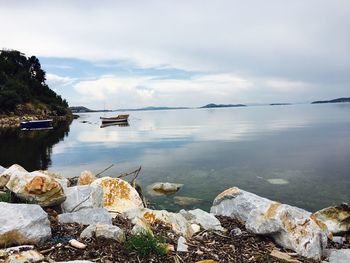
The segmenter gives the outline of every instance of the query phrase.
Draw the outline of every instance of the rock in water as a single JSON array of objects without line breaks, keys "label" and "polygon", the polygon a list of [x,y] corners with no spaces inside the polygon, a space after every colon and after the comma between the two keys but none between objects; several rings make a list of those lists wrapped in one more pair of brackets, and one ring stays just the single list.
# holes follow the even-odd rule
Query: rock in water
[{"label": "rock in water", "polygon": [[103,207],[103,192],[101,187],[99,186],[92,187],[88,185],[83,185],[81,186],[68,187],[65,191],[66,196],[66,200],[61,204],[62,211],[66,213],[78,211],[85,208],[94,208]]},{"label": "rock in water", "polygon": [[166,182],[159,182],[152,185],[152,189],[155,191],[165,193],[165,194],[170,193],[174,193],[178,191],[183,185],[184,184],[178,184]]},{"label": "rock in water", "polygon": [[103,205],[108,211],[116,213],[122,213],[125,211],[137,208],[144,208],[143,203],[137,191],[127,182],[118,178],[104,177],[95,180],[91,185],[93,187],[97,186],[101,186],[103,191]]},{"label": "rock in water", "polygon": [[51,232],[50,223],[48,219],[48,216],[40,206],[31,204],[12,204],[8,203],[0,202],[0,245],[23,244],[37,244],[46,240],[51,237]]},{"label": "rock in water", "polygon": [[83,171],[79,177],[78,180],[78,185],[90,185],[96,178],[92,173],[91,171]]},{"label": "rock in water", "polygon": [[58,215],[58,221],[61,223],[77,223],[85,225],[98,224],[98,223],[103,224],[112,224],[112,218],[111,216],[106,209],[102,208],[87,208],[79,211],[70,213],[66,213]]},{"label": "rock in water", "polygon": [[336,235],[345,233],[349,231],[350,231],[350,205],[345,203],[338,206],[329,207],[316,212],[314,215],[317,219],[326,224],[329,231]]},{"label": "rock in water", "polygon": [[18,197],[26,202],[38,204],[43,207],[58,205],[62,203],[66,198],[64,194],[63,190],[60,184],[53,178],[49,175],[45,173],[39,171],[35,171],[30,173],[25,170],[21,167],[17,165],[13,165],[7,170],[3,173],[9,173],[6,171],[11,170],[11,175],[10,179],[5,186]]},{"label": "rock in water", "polygon": [[244,222],[248,231],[258,234],[270,235],[280,246],[291,249],[301,255],[310,258],[320,259],[322,255],[322,250],[327,246],[327,227],[315,218],[311,216],[311,213],[299,208],[275,202],[270,200],[242,190],[235,187],[233,187],[218,195],[215,199],[210,211],[217,215],[231,216]]}]

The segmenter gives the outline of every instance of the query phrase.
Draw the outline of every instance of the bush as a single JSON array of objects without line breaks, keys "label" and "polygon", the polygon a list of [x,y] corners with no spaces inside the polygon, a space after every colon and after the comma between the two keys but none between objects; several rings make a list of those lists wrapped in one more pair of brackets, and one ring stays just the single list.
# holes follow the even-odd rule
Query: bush
[{"label": "bush", "polygon": [[165,238],[153,236],[151,232],[147,231],[143,231],[129,237],[125,243],[125,246],[128,252],[136,255],[142,257],[146,257],[152,254],[159,255],[157,256],[162,256],[166,255],[166,245],[164,239]]},{"label": "bush", "polygon": [[5,191],[7,192],[0,192],[0,202],[3,202],[12,203],[13,201],[12,195],[10,191]]}]

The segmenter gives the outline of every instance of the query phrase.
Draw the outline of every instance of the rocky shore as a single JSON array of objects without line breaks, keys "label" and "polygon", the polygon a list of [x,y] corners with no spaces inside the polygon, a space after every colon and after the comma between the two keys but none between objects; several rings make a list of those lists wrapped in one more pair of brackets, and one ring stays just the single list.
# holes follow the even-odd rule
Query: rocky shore
[{"label": "rocky shore", "polygon": [[205,263],[228,262],[350,262],[350,207],[346,204],[324,209],[315,213],[311,213],[302,209],[273,201],[235,187],[230,188],[218,195],[213,202],[210,212],[199,209],[189,210],[181,210],[175,213],[164,210],[156,210],[145,207],[142,195],[126,181],[118,178],[105,177],[97,178],[90,172],[84,171],[74,183],[62,176],[46,171],[29,172],[17,164],[7,168],[0,167],[0,262],[66,262],[70,261],[101,262],[197,262]]},{"label": "rocky shore", "polygon": [[0,128],[16,128],[20,127],[20,122],[25,121],[41,120],[46,119],[53,119],[54,122],[67,121],[72,120],[74,116],[72,115],[58,116],[34,115],[28,115],[18,116],[14,115],[12,116],[2,115],[4,116],[0,116]]}]

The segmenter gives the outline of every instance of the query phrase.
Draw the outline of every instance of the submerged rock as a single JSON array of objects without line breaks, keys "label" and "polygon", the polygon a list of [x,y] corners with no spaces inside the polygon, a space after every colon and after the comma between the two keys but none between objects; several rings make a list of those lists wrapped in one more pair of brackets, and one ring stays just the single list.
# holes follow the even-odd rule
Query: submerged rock
[{"label": "submerged rock", "polygon": [[220,222],[214,215],[204,211],[200,209],[193,209],[195,210],[191,210],[187,211],[185,210],[180,210],[180,214],[184,216],[190,223],[194,224],[198,224],[204,228],[206,230],[213,230],[224,231],[224,228],[222,227]]},{"label": "submerged rock", "polygon": [[61,223],[77,223],[85,225],[98,224],[112,224],[112,217],[106,209],[102,208],[87,208],[79,211],[70,213],[66,213],[58,215],[58,221]]},{"label": "submerged rock", "polygon": [[246,229],[256,234],[270,235],[278,244],[286,248],[294,250],[299,254],[306,257],[318,259],[322,256],[322,251],[327,243],[327,227],[315,218],[311,216],[311,213],[299,208],[275,202],[270,200],[242,190],[234,187],[223,192],[216,197],[210,211],[217,215],[230,216],[245,222]]},{"label": "submerged rock", "polygon": [[175,204],[177,204],[183,206],[187,206],[192,205],[199,204],[203,202],[204,202],[204,200],[196,198],[189,197],[183,196],[175,196],[174,199]]},{"label": "submerged rock", "polygon": [[80,175],[78,179],[78,185],[90,185],[96,178],[92,173],[91,171],[83,171]]},{"label": "submerged rock", "polygon": [[103,192],[101,187],[99,186],[92,187],[88,185],[83,185],[81,186],[68,187],[65,191],[66,196],[66,200],[61,204],[62,211],[66,213],[77,211],[87,208],[94,208],[103,207]]},{"label": "submerged rock", "polygon": [[108,211],[116,213],[122,213],[125,211],[137,208],[144,208],[143,203],[137,191],[127,182],[119,178],[103,177],[96,180],[90,185],[94,187],[98,186],[102,187],[103,193],[103,205]]},{"label": "submerged rock", "polygon": [[38,205],[28,204],[12,204],[8,203],[0,202],[0,245],[23,244],[37,244],[42,242],[46,240],[51,237],[51,231],[50,224],[47,213]]},{"label": "submerged rock", "polygon": [[338,206],[328,207],[314,213],[315,217],[322,222],[327,225],[328,230],[332,233],[336,235],[343,234],[349,231],[350,231],[350,205],[345,203]]},{"label": "submerged rock", "polygon": [[62,186],[52,177],[46,173],[39,171],[35,171],[30,173],[20,166],[16,165],[13,165],[2,174],[10,174],[10,179],[5,186],[18,197],[26,202],[38,204],[43,207],[58,205],[62,203],[66,198],[64,194]]}]

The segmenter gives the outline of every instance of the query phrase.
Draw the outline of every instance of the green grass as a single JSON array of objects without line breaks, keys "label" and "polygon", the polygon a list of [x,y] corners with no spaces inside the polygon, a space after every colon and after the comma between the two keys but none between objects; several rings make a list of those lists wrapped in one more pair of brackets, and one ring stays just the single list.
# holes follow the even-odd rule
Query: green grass
[{"label": "green grass", "polygon": [[154,255],[163,256],[167,254],[166,247],[166,245],[163,237],[159,237],[153,236],[151,232],[147,231],[142,231],[131,236],[127,239],[125,243],[125,247],[130,254],[134,254],[141,257],[146,257],[152,254]]}]

